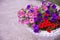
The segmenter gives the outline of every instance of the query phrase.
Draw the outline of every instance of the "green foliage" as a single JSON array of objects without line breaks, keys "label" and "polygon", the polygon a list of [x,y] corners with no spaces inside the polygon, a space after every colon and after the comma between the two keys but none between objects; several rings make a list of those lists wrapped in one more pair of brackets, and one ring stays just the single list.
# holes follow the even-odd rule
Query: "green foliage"
[{"label": "green foliage", "polygon": [[51,1],[53,3],[54,3],[60,6],[60,0],[48,0]]},{"label": "green foliage", "polygon": [[[56,4],[60,6],[60,0],[46,0]],[[43,0],[39,0],[41,1]]]}]

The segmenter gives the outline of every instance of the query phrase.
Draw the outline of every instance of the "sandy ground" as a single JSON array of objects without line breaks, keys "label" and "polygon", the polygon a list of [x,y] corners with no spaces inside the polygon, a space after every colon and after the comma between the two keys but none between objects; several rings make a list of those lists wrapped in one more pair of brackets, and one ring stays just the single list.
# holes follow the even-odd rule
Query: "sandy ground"
[{"label": "sandy ground", "polygon": [[40,5],[39,2],[34,1],[30,0],[0,0],[0,40],[36,40],[35,36],[30,32],[24,28],[25,26],[20,25],[22,24],[18,24],[17,11],[21,8],[23,8],[28,4]]}]

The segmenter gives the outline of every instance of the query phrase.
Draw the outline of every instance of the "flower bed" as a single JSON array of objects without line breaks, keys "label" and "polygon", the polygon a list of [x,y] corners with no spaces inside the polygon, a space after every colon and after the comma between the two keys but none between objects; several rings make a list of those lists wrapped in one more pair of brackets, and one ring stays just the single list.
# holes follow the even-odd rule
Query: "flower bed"
[{"label": "flower bed", "polygon": [[30,5],[26,5],[28,6],[24,9],[19,10],[18,13],[19,22],[23,23],[21,24],[26,24],[32,29],[33,29],[34,32],[37,33],[41,32],[42,30],[45,31],[49,32],[50,34],[51,31],[56,29],[60,27],[60,13],[59,15],[60,11],[60,10],[57,10],[56,6],[57,8],[56,4],[53,4],[50,2],[43,1],[41,7]]}]

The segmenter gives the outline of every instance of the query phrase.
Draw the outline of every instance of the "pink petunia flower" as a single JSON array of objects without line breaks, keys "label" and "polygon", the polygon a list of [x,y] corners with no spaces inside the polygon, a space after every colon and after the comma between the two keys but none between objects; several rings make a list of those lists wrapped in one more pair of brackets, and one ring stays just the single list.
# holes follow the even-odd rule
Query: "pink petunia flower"
[{"label": "pink petunia flower", "polygon": [[33,19],[37,17],[37,13],[31,13],[27,15],[30,17],[28,18],[33,18]]},{"label": "pink petunia flower", "polygon": [[24,20],[23,22],[22,20],[23,24],[28,24],[30,22],[28,20]]},{"label": "pink petunia flower", "polygon": [[23,10],[19,10],[18,12],[18,16],[19,18],[24,16],[25,15]]},{"label": "pink petunia flower", "polygon": [[47,11],[48,10],[47,5],[46,7],[43,3],[42,6],[42,7],[44,11]]},{"label": "pink petunia flower", "polygon": [[34,18],[34,17],[33,13],[30,13],[28,14],[29,18]]},{"label": "pink petunia flower", "polygon": [[29,23],[34,23],[34,19],[29,19]]},{"label": "pink petunia flower", "polygon": [[28,14],[25,14],[25,17],[28,17]]},{"label": "pink petunia flower", "polygon": [[34,6],[33,9],[35,12],[38,10],[38,6]]},{"label": "pink petunia flower", "polygon": [[37,16],[37,12],[34,12],[33,15],[36,19]]}]

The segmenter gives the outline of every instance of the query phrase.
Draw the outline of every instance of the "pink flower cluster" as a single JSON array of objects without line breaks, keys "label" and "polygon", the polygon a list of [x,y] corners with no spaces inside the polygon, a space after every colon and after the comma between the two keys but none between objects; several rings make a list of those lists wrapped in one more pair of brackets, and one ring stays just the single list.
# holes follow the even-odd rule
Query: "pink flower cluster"
[{"label": "pink flower cluster", "polygon": [[34,18],[38,17],[37,16],[37,9],[38,9],[36,5],[35,7],[33,7],[34,12],[30,12],[30,10],[26,10],[26,11],[25,13],[23,9],[22,9],[18,11],[18,14],[19,22],[21,22],[25,24],[34,23]]}]

